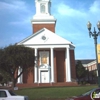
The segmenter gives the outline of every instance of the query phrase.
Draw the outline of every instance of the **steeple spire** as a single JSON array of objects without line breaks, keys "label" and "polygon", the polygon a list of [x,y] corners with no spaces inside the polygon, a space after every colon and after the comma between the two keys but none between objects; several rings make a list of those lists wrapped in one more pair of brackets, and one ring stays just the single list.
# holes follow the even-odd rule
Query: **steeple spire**
[{"label": "steeple spire", "polygon": [[51,14],[51,10],[50,12],[51,8],[50,10],[51,5],[51,1],[49,0],[35,0],[36,13],[33,17],[32,22],[31,20],[33,28],[33,33],[34,33],[39,30],[43,28],[46,28],[54,32],[55,32],[55,26],[56,20]]}]

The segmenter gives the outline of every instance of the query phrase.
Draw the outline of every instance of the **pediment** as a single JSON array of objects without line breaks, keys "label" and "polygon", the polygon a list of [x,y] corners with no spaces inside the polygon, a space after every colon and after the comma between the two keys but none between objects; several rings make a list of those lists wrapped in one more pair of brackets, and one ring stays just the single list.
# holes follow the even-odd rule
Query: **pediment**
[{"label": "pediment", "polygon": [[55,45],[60,44],[58,45],[66,44],[70,45],[73,44],[69,41],[63,38],[56,34],[45,28],[44,28],[39,31],[31,35],[25,39],[18,43],[18,45],[46,45],[44,44],[49,45]]},{"label": "pediment", "polygon": [[38,67],[41,69],[50,69],[51,67],[47,64],[43,64]]}]

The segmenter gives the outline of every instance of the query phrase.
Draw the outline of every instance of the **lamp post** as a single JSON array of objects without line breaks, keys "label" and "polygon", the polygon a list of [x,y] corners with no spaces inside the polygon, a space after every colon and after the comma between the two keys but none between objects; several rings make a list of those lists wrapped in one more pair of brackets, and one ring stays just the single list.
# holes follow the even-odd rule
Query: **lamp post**
[{"label": "lamp post", "polygon": [[100,21],[98,21],[97,26],[99,31],[97,33],[94,26],[94,30],[95,31],[91,32],[91,28],[92,24],[89,22],[87,23],[87,27],[89,31],[89,35],[91,38],[91,35],[94,39],[95,49],[96,60],[96,64],[98,73],[98,85],[100,88],[100,69],[98,65],[98,61],[97,52],[97,38],[99,34],[100,36]]}]

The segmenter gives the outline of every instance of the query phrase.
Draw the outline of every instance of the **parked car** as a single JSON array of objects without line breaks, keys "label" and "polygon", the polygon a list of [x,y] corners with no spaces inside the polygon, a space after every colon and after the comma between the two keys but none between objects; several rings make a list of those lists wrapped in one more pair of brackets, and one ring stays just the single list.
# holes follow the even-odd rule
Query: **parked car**
[{"label": "parked car", "polygon": [[96,88],[94,89],[93,89],[79,96],[75,96],[71,98],[67,99],[68,100],[100,100],[100,88]]},{"label": "parked car", "polygon": [[4,89],[0,89],[0,100],[29,100],[28,97],[29,96],[21,96],[17,95],[13,92],[10,90]]}]

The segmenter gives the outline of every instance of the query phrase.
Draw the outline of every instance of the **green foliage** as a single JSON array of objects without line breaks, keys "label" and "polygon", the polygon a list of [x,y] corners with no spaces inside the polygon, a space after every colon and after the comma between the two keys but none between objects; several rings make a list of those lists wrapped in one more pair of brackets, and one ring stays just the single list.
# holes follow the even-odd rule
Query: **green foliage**
[{"label": "green foliage", "polygon": [[5,83],[9,83],[7,82],[12,80],[11,79],[10,75],[6,72],[4,70],[0,69],[0,75],[1,79],[0,82],[3,86],[4,84]]},{"label": "green foliage", "polygon": [[[87,75],[88,77],[88,69],[87,71],[83,65],[82,65],[81,61],[77,61],[76,68],[76,75],[78,79],[79,84],[80,82],[80,80],[86,77]],[[82,83],[83,83],[83,82],[82,81]]]},{"label": "green foliage", "polygon": [[94,71],[92,71],[91,75],[92,73],[92,77],[97,77],[97,73],[96,70]]},{"label": "green foliage", "polygon": [[76,74],[78,78],[82,78],[85,74],[86,70],[85,71],[85,66],[84,68],[81,62],[82,61],[77,61],[76,68]]},{"label": "green foliage", "polygon": [[[15,82],[16,84],[18,78],[24,71],[29,69],[29,68],[34,66],[34,57],[35,59],[33,49],[20,45],[10,45],[10,46],[3,48],[0,49],[0,69],[1,69],[5,72],[9,74],[9,75],[12,79],[15,85]],[[22,72],[18,75],[15,77],[16,71],[18,70],[19,66],[22,68]]]},{"label": "green foliage", "polygon": [[3,78],[2,74],[0,72],[0,84],[2,82]]}]

